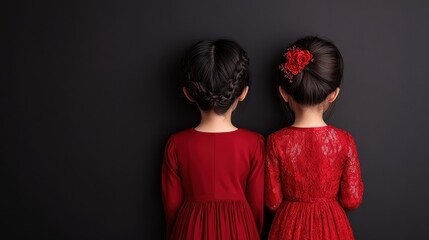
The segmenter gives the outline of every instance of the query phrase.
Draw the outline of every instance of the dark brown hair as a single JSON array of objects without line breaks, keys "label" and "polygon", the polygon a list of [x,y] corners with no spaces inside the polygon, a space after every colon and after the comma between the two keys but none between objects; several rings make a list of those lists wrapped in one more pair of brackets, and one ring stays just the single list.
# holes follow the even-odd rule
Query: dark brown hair
[{"label": "dark brown hair", "polygon": [[[293,76],[292,81],[284,77],[284,74],[280,73],[279,84],[297,103],[305,105],[314,105],[323,102],[329,94],[339,87],[342,80],[343,72],[343,60],[341,54],[337,48],[332,42],[316,37],[305,37],[288,46],[290,47],[295,46],[304,50],[309,50],[313,57],[313,61],[308,64],[301,72]],[[283,63],[285,62],[283,57]]]},{"label": "dark brown hair", "polygon": [[248,70],[249,61],[246,53],[238,43],[232,41],[220,39],[213,41],[200,41],[191,48],[184,59],[183,74],[183,85],[188,91],[190,95],[196,102],[201,110],[206,111],[213,110],[218,114],[224,114],[230,108],[233,103],[241,94],[246,86],[249,85],[249,68]]}]

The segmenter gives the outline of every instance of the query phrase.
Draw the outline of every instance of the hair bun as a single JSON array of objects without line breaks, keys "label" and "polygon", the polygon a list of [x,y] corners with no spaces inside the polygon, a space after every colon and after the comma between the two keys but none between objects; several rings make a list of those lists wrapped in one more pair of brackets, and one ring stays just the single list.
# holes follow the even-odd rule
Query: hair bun
[{"label": "hair bun", "polygon": [[301,104],[310,105],[318,104],[324,101],[328,95],[337,89],[341,83],[343,71],[343,62],[341,54],[337,48],[332,42],[316,37],[306,37],[299,40],[292,44],[291,47],[296,46],[296,49],[308,50],[311,55],[311,62],[300,68],[295,69],[298,70],[290,74],[287,78],[283,77],[284,73],[279,79],[279,83],[286,92],[297,102]]}]

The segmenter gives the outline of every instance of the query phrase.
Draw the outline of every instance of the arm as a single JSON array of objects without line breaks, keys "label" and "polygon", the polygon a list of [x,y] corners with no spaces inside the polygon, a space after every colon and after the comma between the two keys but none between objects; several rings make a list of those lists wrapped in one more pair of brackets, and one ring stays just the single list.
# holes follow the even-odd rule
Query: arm
[{"label": "arm", "polygon": [[344,209],[348,210],[352,210],[358,207],[362,201],[363,191],[363,182],[361,177],[361,173],[359,160],[355,142],[352,136],[348,135],[346,150],[346,158],[341,180],[340,187],[340,194],[339,199]]},{"label": "arm", "polygon": [[264,203],[263,195],[264,191],[264,139],[262,136],[258,136],[258,140],[256,149],[252,160],[251,165],[250,173],[247,180],[246,198],[253,213],[255,220],[256,225],[260,234],[261,234],[263,223],[264,211],[263,207]]},{"label": "arm", "polygon": [[280,171],[280,166],[276,155],[273,141],[271,136],[269,136],[267,142],[267,147],[265,171],[265,203],[268,208],[273,212],[277,210],[283,200],[283,195],[281,186]]},{"label": "arm", "polygon": [[175,222],[177,213],[182,203],[183,199],[183,191],[181,181],[181,177],[179,171],[179,165],[177,160],[172,136],[171,136],[166,145],[164,155],[162,167],[162,196],[166,218],[167,228],[167,239],[169,239],[171,232]]}]

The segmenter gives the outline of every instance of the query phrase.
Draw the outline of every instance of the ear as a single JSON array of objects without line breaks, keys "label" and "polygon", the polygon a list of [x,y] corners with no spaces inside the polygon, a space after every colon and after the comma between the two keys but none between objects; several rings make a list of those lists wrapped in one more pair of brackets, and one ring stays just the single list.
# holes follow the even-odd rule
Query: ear
[{"label": "ear", "polygon": [[336,88],[333,92],[328,95],[327,99],[329,103],[333,103],[336,99],[337,98],[340,91],[340,88]]},{"label": "ear", "polygon": [[240,96],[238,98],[239,101],[243,101],[246,97],[249,89],[248,85],[247,87],[246,85],[242,92]]},{"label": "ear", "polygon": [[279,88],[279,92],[282,98],[285,102],[288,102],[289,100],[289,96],[280,85]]},{"label": "ear", "polygon": [[184,94],[189,101],[191,102],[195,102],[195,101],[190,95],[187,89],[185,88],[187,87],[183,87],[182,89]]}]

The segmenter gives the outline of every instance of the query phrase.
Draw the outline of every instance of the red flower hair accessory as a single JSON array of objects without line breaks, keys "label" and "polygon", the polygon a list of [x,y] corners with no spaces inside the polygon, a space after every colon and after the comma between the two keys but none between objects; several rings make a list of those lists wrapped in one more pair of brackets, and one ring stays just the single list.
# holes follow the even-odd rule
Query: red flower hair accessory
[{"label": "red flower hair accessory", "polygon": [[281,71],[285,74],[284,76],[289,79],[290,84],[292,82],[293,76],[298,74],[311,62],[313,62],[313,57],[311,53],[307,50],[302,50],[302,49],[295,46],[291,46],[293,47],[288,48],[286,54],[285,52],[284,56],[286,59],[286,63],[280,65],[279,67]]}]

